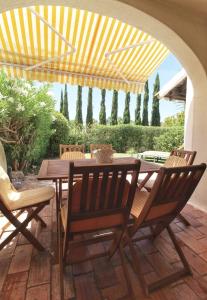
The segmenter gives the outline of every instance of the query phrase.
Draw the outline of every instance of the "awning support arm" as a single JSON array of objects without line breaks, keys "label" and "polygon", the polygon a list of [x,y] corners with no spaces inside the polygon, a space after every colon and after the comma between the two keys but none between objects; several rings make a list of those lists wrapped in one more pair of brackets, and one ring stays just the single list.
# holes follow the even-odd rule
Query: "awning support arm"
[{"label": "awning support arm", "polygon": [[50,62],[58,60],[70,54],[72,54],[76,52],[76,48],[68,41],[66,39],[63,35],[59,32],[46,20],[37,12],[32,8],[30,6],[29,10],[46,25],[56,34],[57,34],[59,38],[63,40],[71,49],[71,50],[59,56],[52,57],[46,60],[36,64],[32,66],[27,67],[26,66],[25,71],[30,71],[41,66]]}]

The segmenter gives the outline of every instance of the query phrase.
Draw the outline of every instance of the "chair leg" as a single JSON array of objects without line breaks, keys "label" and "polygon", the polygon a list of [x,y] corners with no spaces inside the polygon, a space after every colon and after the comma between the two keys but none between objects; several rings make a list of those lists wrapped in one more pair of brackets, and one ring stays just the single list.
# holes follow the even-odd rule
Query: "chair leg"
[{"label": "chair leg", "polygon": [[132,286],[129,275],[129,271],[128,271],[126,259],[122,243],[120,243],[118,249],[120,256],[122,264],[124,274],[126,281],[128,291],[130,298],[131,299],[135,300],[135,297]]},{"label": "chair leg", "polygon": [[177,217],[178,217],[178,218],[184,225],[189,226],[191,225],[189,221],[180,213],[179,213]]},{"label": "chair leg", "polygon": [[111,259],[113,255],[114,255],[118,248],[122,237],[123,236],[123,232],[120,232],[116,234],[114,240],[113,240],[108,252],[109,259]]},{"label": "chair leg", "polygon": [[[47,226],[47,225],[39,215],[35,215],[37,216],[34,216],[34,219],[38,222],[40,222],[41,226],[41,227],[46,228]],[[30,209],[27,209],[28,213],[32,213],[34,210],[32,208],[28,208]]]},{"label": "chair leg", "polygon": [[[7,222],[4,226],[1,227],[0,234],[0,238],[2,234],[11,224],[11,222]],[[15,217],[17,218],[21,215],[23,214],[24,210],[20,210],[16,213]]]},{"label": "chair leg", "polygon": [[132,257],[132,262],[133,262],[132,266],[135,272],[138,274],[141,285],[146,295],[148,295],[149,294],[148,287],[143,276],[141,272],[141,269],[139,263],[139,259],[135,249],[131,238],[128,233],[127,231],[125,235],[125,240],[129,247],[130,252]]},{"label": "chair leg", "polygon": [[29,222],[33,219],[35,215],[39,213],[43,208],[46,205],[40,205],[34,210],[29,215],[22,223],[14,216],[11,212],[7,213],[7,218],[16,228],[0,245],[0,250],[5,246],[9,243],[8,242],[12,240],[14,236],[15,236],[20,232],[25,236],[30,243],[32,243],[35,248],[40,251],[44,251],[45,249],[41,244],[31,233],[26,227]]},{"label": "chair leg", "polygon": [[[188,275],[192,275],[192,273],[189,265],[180,246],[179,245],[174,234],[169,225],[165,227],[167,230],[175,248],[183,264],[184,268],[179,271],[178,271],[152,283],[148,285],[147,284],[144,279],[140,272],[140,269],[137,255],[135,250],[131,239],[127,232],[125,236],[126,238],[126,242],[128,243],[132,257],[133,261],[133,266],[136,272],[139,276],[139,278],[141,282],[141,284],[145,291],[146,295],[147,295],[151,292],[157,289],[165,286],[178,280],[184,276]],[[162,231],[160,226],[159,230],[161,230]]]},{"label": "chair leg", "polygon": [[173,232],[169,225],[168,227],[167,225],[167,230],[171,239],[178,254],[184,266],[184,270],[185,269],[187,274],[192,275],[192,272],[190,267],[180,246],[179,245]]},{"label": "chair leg", "polygon": [[59,262],[59,273],[60,291],[60,300],[64,300],[64,282],[63,265],[63,250],[62,235],[61,222],[60,215],[60,211],[58,214],[58,244]]}]

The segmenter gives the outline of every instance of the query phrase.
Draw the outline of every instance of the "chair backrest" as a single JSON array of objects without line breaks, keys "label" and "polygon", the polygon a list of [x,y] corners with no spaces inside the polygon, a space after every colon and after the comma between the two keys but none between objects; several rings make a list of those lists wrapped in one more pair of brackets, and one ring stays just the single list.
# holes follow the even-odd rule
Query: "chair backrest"
[{"label": "chair backrest", "polygon": [[[134,159],[134,163],[122,165],[111,164],[88,166],[74,166],[73,162],[70,163],[69,174],[69,183],[67,207],[67,230],[74,232],[78,232],[102,229],[123,225],[121,226],[127,225],[128,218],[130,213],[137,185],[138,174],[140,167],[140,161]],[[130,181],[126,178],[129,173],[131,177]]]},{"label": "chair backrest", "polygon": [[61,157],[60,158],[64,160],[70,160],[83,159],[85,158],[85,154],[82,152],[78,151],[74,151],[68,152],[69,151],[65,152],[61,155]]},{"label": "chair backrest", "polygon": [[94,157],[93,151],[99,149],[108,149],[112,150],[112,144],[90,144],[90,148],[91,158],[95,158]]},{"label": "chair backrest", "polygon": [[179,156],[171,155],[170,155],[165,162],[163,166],[167,168],[172,167],[176,167],[187,166],[187,162],[185,158]]},{"label": "chair backrest", "polygon": [[9,177],[4,169],[0,165],[0,202],[4,205],[5,205],[7,209],[10,209],[10,204],[13,198],[14,201],[15,200],[15,196],[19,194],[18,193],[14,187],[11,183]]},{"label": "chair backrest", "polygon": [[145,223],[153,223],[165,221],[169,224],[177,215],[183,208],[191,196],[199,182],[206,168],[206,164],[197,165],[180,167],[166,168],[162,167],[157,177],[152,189],[138,218],[136,226],[140,227],[140,224]]},{"label": "chair backrest", "polygon": [[66,144],[68,145],[64,144],[61,144],[59,145],[60,159],[62,155],[64,152],[80,152],[84,153],[85,151],[85,145],[81,144],[83,145],[74,145]]},{"label": "chair backrest", "polygon": [[192,165],[193,163],[197,152],[195,151],[182,150],[174,149],[173,151],[172,149],[170,156],[177,156],[185,159],[187,163],[187,165]]},{"label": "chair backrest", "polygon": [[4,148],[0,140],[0,165],[5,171],[6,173],[7,171],[7,162],[5,153]]}]

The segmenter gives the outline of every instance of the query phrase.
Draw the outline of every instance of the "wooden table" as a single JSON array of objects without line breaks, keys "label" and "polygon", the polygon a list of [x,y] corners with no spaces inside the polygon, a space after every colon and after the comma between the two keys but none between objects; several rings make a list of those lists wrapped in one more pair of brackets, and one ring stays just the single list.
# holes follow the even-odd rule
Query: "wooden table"
[{"label": "wooden table", "polygon": [[[37,178],[40,180],[52,180],[56,182],[56,198],[58,202],[62,192],[62,180],[67,179],[68,175],[70,160],[55,159],[53,160],[43,160],[43,161],[40,168],[39,173]],[[160,168],[160,165],[142,160],[141,161],[140,173],[145,173],[147,174],[143,181],[139,184],[138,188],[141,190],[152,175],[154,172],[158,172]],[[79,160],[74,160],[75,167],[76,166],[89,166],[98,165],[95,159],[81,159]],[[129,164],[134,162],[136,158],[130,157],[124,157],[122,158],[114,158],[112,164],[116,165],[117,164]],[[100,164],[103,165],[105,164]],[[59,185],[59,190],[58,188]]]},{"label": "wooden table", "polygon": [[[37,178],[40,180],[59,180],[66,179],[68,178],[68,174],[70,161],[66,160],[55,159],[53,160],[43,160]],[[154,172],[158,172],[160,168],[161,167],[157,164],[141,160],[140,174],[141,173],[146,173],[151,176]],[[95,159],[82,159],[80,160],[74,160],[75,167],[76,166],[91,166],[98,165]],[[136,158],[130,157],[124,157],[122,158],[114,158],[112,164],[116,165],[117,164],[129,164],[134,162]]]}]

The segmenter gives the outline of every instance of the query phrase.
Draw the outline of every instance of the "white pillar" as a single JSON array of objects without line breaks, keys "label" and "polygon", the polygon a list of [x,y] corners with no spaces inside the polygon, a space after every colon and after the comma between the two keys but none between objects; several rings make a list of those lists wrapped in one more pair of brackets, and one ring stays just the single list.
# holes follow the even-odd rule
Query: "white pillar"
[{"label": "white pillar", "polygon": [[[193,150],[197,151],[196,160],[195,158],[195,163],[207,162],[207,98],[196,96],[194,94],[194,90],[190,78],[187,78],[186,108],[185,115],[185,130],[184,145],[186,150]],[[191,198],[191,204],[203,210],[207,211],[207,173],[206,171],[198,186]]]}]

